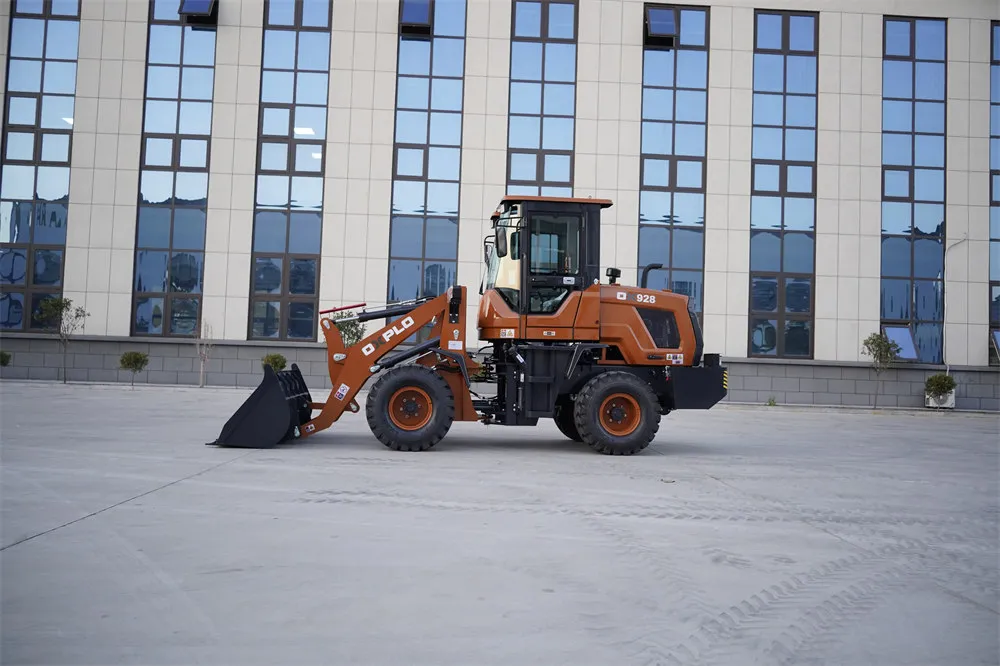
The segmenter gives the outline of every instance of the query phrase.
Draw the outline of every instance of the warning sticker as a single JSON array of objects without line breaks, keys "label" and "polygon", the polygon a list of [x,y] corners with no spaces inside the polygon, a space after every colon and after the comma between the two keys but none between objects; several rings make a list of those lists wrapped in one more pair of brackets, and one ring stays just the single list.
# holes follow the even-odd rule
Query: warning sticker
[{"label": "warning sticker", "polygon": [[683,365],[684,361],[684,353],[678,354],[666,354],[666,359],[675,365]]},{"label": "warning sticker", "polygon": [[341,384],[335,394],[335,398],[342,401],[350,390],[349,386],[345,384]]},{"label": "warning sticker", "polygon": [[627,296],[626,292],[617,292],[616,295],[617,300],[627,300]]},{"label": "warning sticker", "polygon": [[514,338],[515,336],[514,329],[510,328],[505,328],[500,330],[500,338]]},{"label": "warning sticker", "polygon": [[448,342],[448,350],[463,350],[463,341],[458,341],[453,340]]}]

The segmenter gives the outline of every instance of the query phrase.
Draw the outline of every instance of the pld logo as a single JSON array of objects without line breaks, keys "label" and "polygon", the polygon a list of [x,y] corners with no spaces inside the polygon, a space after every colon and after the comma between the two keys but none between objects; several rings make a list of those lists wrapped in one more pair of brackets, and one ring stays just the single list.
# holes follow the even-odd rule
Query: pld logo
[{"label": "pld logo", "polygon": [[365,345],[362,349],[362,353],[366,356],[368,356],[375,352],[377,348],[389,342],[392,338],[402,334],[408,329],[413,326],[415,322],[411,316],[407,316],[391,328],[383,332],[381,336],[374,341]]}]

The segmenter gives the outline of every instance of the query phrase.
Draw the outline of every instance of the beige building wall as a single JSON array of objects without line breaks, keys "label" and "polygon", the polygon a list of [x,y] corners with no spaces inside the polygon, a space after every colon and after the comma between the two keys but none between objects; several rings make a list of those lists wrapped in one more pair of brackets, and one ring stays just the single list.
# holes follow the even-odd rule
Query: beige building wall
[{"label": "beige building wall", "polygon": [[130,329],[140,145],[143,113],[148,7],[146,3],[90,0],[82,2],[76,91],[64,281],[64,295],[89,311],[83,332],[89,335],[128,336]]}]

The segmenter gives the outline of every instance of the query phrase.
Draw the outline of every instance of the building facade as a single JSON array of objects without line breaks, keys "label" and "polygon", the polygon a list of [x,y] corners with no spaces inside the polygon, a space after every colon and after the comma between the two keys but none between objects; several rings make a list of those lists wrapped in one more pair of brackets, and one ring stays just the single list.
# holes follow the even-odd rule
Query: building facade
[{"label": "building facade", "polygon": [[946,368],[959,378],[959,406],[1000,409],[996,361],[1000,338],[1000,11],[995,1],[788,0],[667,3],[613,0],[0,0],[4,114],[0,195],[0,346],[16,354],[4,376],[44,378],[56,372],[34,315],[43,299],[64,294],[90,313],[74,350],[70,379],[117,380],[117,354],[130,348],[150,351],[149,382],[195,382],[194,337],[215,341],[209,384],[256,384],[261,354],[279,350],[303,368],[311,383],[328,386],[318,331],[319,310],[352,303],[380,304],[440,293],[454,282],[470,287],[469,321],[474,323],[489,216],[504,193],[611,198],[602,226],[601,264],[621,268],[623,282],[634,284],[644,265],[660,263],[649,284],[688,294],[702,318],[707,350],[720,352],[733,369],[732,400],[867,405],[874,388],[861,347],[866,335],[882,330],[902,347],[901,362],[881,404],[923,404],[922,377]]}]

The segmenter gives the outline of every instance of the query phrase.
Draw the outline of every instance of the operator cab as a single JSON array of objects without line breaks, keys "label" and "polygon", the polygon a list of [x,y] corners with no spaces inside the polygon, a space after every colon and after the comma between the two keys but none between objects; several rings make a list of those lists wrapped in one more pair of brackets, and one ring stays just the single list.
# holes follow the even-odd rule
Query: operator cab
[{"label": "operator cab", "polygon": [[494,233],[484,240],[484,255],[487,267],[482,291],[494,290],[513,311],[521,315],[555,314],[573,291],[581,291],[600,281],[600,210],[613,205],[610,200],[603,199],[508,196],[503,199],[492,217]]}]

